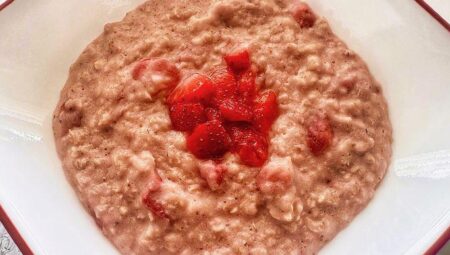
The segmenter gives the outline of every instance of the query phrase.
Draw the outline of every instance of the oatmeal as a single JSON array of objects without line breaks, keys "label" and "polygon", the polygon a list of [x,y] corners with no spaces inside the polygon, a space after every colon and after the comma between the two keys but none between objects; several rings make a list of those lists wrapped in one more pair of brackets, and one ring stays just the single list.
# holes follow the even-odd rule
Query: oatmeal
[{"label": "oatmeal", "polygon": [[314,14],[305,3],[295,0],[188,0],[172,1],[153,0],[145,3],[126,15],[122,21],[105,25],[104,32],[90,44],[72,66],[53,119],[53,126],[58,152],[68,179],[82,202],[103,232],[123,254],[315,254],[357,215],[369,202],[386,171],[390,160],[392,139],[387,107],[381,89],[362,60],[333,34],[327,22]]}]

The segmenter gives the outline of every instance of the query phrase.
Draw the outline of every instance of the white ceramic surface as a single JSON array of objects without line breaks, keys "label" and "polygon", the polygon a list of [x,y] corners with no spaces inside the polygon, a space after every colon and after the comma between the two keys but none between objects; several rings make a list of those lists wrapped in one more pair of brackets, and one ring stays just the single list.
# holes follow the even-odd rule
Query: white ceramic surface
[{"label": "white ceramic surface", "polygon": [[441,16],[448,22],[450,22],[450,1],[446,0],[425,0],[425,2],[435,10]]},{"label": "white ceramic surface", "polygon": [[[55,152],[50,124],[51,116],[70,65],[86,45],[100,33],[105,23],[118,20],[141,1],[137,0],[67,0],[21,1],[17,0],[0,13],[0,202],[34,252],[43,255],[117,254],[115,250],[101,234],[94,223],[81,206],[71,188],[65,179]],[[366,60],[372,72],[383,85],[385,94],[388,100],[395,133],[394,160],[419,154],[439,151],[448,157],[450,145],[450,34],[412,0],[315,0],[311,4],[319,14],[327,17],[336,33]],[[424,251],[450,224],[450,175],[437,176],[432,173],[419,175],[403,170],[398,173],[392,167],[372,202],[351,224],[323,249],[322,254],[417,254]],[[443,165],[443,172],[448,171],[449,165]]]}]

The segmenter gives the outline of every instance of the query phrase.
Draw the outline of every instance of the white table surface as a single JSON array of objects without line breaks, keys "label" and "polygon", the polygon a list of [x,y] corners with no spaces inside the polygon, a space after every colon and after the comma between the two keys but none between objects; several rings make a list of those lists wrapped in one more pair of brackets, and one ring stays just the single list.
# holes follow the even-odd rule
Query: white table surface
[{"label": "white table surface", "polygon": [[[14,242],[9,235],[3,226],[1,222],[0,223],[0,255],[20,255],[22,254],[18,249]],[[0,2],[1,4],[1,0]]]}]

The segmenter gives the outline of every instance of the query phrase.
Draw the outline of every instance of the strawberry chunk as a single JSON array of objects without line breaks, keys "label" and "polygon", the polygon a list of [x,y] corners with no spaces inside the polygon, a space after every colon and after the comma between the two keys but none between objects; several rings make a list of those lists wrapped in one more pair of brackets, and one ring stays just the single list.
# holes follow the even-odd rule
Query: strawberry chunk
[{"label": "strawberry chunk", "polygon": [[232,127],[230,131],[233,142],[233,149],[239,156],[241,161],[245,164],[249,166],[258,167],[262,166],[268,158],[268,144],[266,139],[264,135],[256,131],[250,127],[242,126],[240,127]]},{"label": "strawberry chunk", "polygon": [[307,144],[312,154],[316,156],[320,156],[322,154],[328,149],[331,144],[333,137],[333,133],[332,128],[328,119],[324,116],[319,115],[315,115],[311,117],[307,123]]},{"label": "strawberry chunk", "polygon": [[163,205],[154,199],[151,193],[148,193],[142,197],[142,203],[156,216],[162,218],[169,218],[164,209]]},{"label": "strawberry chunk", "polygon": [[232,147],[231,149],[235,152],[236,152],[236,148],[239,142],[245,135],[246,131],[252,128],[252,126],[247,123],[228,123],[226,126],[227,131],[230,135],[230,136],[232,143]]},{"label": "strawberry chunk", "polygon": [[237,74],[248,69],[251,65],[250,60],[250,55],[247,49],[237,49],[224,56],[224,59],[228,67],[236,74]]},{"label": "strawberry chunk", "polygon": [[206,116],[205,109],[202,104],[198,103],[178,103],[170,107],[170,116],[172,124],[174,129],[180,131],[191,131],[199,124],[206,122],[207,118]]},{"label": "strawberry chunk", "polygon": [[210,76],[213,83],[215,87],[215,106],[219,105],[222,101],[226,99],[235,97],[237,94],[237,83],[235,77],[231,71],[227,68],[223,67],[217,67],[212,71],[210,72]]},{"label": "strawberry chunk", "polygon": [[219,107],[221,115],[225,120],[232,121],[242,121],[249,122],[253,119],[253,114],[251,108],[241,102],[234,99],[229,99],[222,102]]},{"label": "strawberry chunk", "polygon": [[171,89],[179,83],[180,79],[180,73],[176,65],[166,59],[158,58],[156,59],[145,59],[141,60],[137,63],[132,71],[132,78],[135,80],[139,80],[145,82],[149,82],[155,84],[163,84],[166,88]]},{"label": "strawberry chunk", "polygon": [[[191,132],[187,137],[187,149],[195,156],[200,159],[217,159],[223,156],[226,152],[230,151],[239,155],[242,164],[254,167],[262,166],[268,158],[268,149],[267,134],[278,115],[278,105],[276,93],[270,90],[260,94],[256,85],[256,72],[251,69],[250,55],[247,49],[240,48],[223,57],[228,67],[215,67],[207,76],[197,73],[189,76],[178,85],[167,98],[172,125],[175,130]],[[212,189],[216,189],[220,183],[220,173],[212,171],[204,172],[202,174]]]},{"label": "strawberry chunk", "polygon": [[195,128],[191,135],[188,136],[187,141],[187,147],[197,158],[204,159],[219,158],[225,154],[228,150],[230,146],[230,138],[225,129],[222,125],[220,121],[214,120],[199,125]]},{"label": "strawberry chunk", "polygon": [[316,16],[315,15],[307,4],[303,2],[298,0],[294,0],[289,9],[293,17],[297,22],[300,26],[302,28],[309,28],[313,26],[316,20]]},{"label": "strawberry chunk", "polygon": [[132,71],[132,76],[134,80],[139,80],[143,75],[145,71],[148,67],[148,63],[150,62],[150,59],[145,59],[138,62],[138,63],[134,68]]},{"label": "strawberry chunk", "polygon": [[209,104],[214,94],[214,87],[212,81],[206,76],[201,74],[195,73],[184,79],[172,92],[169,96],[167,101],[171,105],[181,102],[187,103],[188,102],[200,103]]},{"label": "strawberry chunk", "polygon": [[268,90],[263,93],[255,100],[254,117],[254,123],[257,129],[263,133],[267,133],[270,129],[274,121],[277,119],[279,112],[277,100],[277,97],[274,91]]},{"label": "strawberry chunk", "polygon": [[156,178],[151,178],[149,183],[148,183],[145,191],[142,196],[141,200],[144,205],[156,216],[162,218],[168,218],[168,216],[165,211],[163,205],[156,200],[155,197],[156,194],[160,189],[162,181],[158,174],[152,176]]},{"label": "strawberry chunk", "polygon": [[208,108],[204,111],[206,112],[206,116],[208,120],[215,120],[222,121],[222,117],[219,111],[215,108]]},{"label": "strawberry chunk", "polygon": [[238,93],[241,98],[247,103],[248,103],[252,102],[257,92],[256,85],[256,75],[253,71],[249,69],[241,74],[239,77],[238,84]]}]

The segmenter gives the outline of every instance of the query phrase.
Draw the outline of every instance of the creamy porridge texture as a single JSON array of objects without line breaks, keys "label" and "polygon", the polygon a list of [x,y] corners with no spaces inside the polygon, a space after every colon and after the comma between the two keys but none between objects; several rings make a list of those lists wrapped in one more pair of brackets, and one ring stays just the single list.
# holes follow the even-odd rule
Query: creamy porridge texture
[{"label": "creamy porridge texture", "polygon": [[[185,0],[172,1],[153,0],[145,3],[126,15],[123,21],[106,25],[102,34],[90,44],[72,66],[53,119],[53,124],[58,152],[69,180],[82,202],[103,232],[123,254],[314,254],[352,220],[372,198],[389,165],[392,139],[387,107],[379,85],[371,75],[363,61],[332,33],[327,22],[310,11],[308,6],[299,1],[283,0]],[[241,69],[255,74],[256,94],[250,99],[260,97],[274,104],[258,113],[258,103],[251,102],[251,107],[233,105],[212,107],[204,100],[209,82],[220,89],[213,91],[215,100],[223,84],[215,78],[213,68],[228,66],[236,79],[233,84],[248,80]],[[232,145],[238,136],[229,127],[230,123],[254,122],[259,116],[266,120],[245,128],[260,136],[247,147]],[[215,133],[215,137],[208,140],[201,136]],[[239,55],[230,54],[237,49]]]}]

